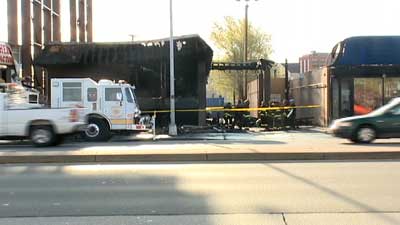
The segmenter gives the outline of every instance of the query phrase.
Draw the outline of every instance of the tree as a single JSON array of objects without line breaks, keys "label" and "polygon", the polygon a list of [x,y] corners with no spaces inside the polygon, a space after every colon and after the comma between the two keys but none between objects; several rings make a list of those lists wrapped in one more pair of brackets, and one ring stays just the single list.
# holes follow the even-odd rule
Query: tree
[{"label": "tree", "polygon": [[[225,17],[223,24],[215,23],[211,34],[211,38],[218,50],[222,51],[222,57],[215,60],[217,61],[236,62],[243,62],[244,54],[244,33],[245,25],[244,20],[238,20],[231,17]],[[239,72],[235,71],[223,72],[215,71],[210,75],[209,85],[209,89],[219,91],[219,94],[229,98],[235,93],[237,95],[243,91],[243,77]],[[248,31],[248,60],[253,61],[261,59],[267,59],[272,52],[271,43],[271,36],[265,33],[261,30],[253,26],[249,22]],[[249,81],[255,78],[256,74],[249,74]]]}]

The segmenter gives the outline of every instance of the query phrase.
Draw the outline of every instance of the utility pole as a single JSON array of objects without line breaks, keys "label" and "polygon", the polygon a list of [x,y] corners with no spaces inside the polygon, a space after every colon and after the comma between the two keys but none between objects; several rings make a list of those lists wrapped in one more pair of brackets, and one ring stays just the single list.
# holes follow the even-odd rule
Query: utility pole
[{"label": "utility pole", "polygon": [[135,35],[133,34],[131,34],[127,35],[131,37],[131,42],[134,42]]},{"label": "utility pole", "polygon": [[[245,17],[244,26],[245,24],[244,33],[244,60],[243,58],[244,63],[246,63],[248,59],[248,10],[249,6],[248,3],[246,3],[245,8]],[[247,99],[248,89],[247,85],[248,83],[248,77],[247,70],[244,70],[244,99],[241,100],[243,100]]]},{"label": "utility pole", "polygon": [[[244,0],[245,4],[245,10],[244,29],[244,43],[243,50],[244,48],[243,55],[243,61],[245,64],[248,60],[248,31],[249,27],[248,20],[248,12],[249,4],[250,0]],[[244,85],[242,93],[238,94],[243,96],[244,99],[241,100],[247,99],[248,91],[247,82],[248,84],[248,77],[247,70],[243,70],[244,80],[241,85]],[[243,0],[236,0],[237,2],[241,2]],[[257,1],[259,0],[255,0],[253,1]]]},{"label": "utility pole", "polygon": [[170,118],[169,131],[169,135],[174,136],[178,135],[177,134],[177,128],[175,122],[175,84],[174,63],[174,50],[173,29],[173,2],[174,1],[170,0],[170,39],[169,43],[170,47]]}]

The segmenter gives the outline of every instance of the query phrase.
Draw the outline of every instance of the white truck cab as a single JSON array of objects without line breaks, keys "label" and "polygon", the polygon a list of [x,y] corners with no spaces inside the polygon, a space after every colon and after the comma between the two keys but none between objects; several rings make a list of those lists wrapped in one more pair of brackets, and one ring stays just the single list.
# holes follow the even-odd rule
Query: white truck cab
[{"label": "white truck cab", "polygon": [[135,87],[122,81],[116,83],[109,80],[101,80],[97,82],[89,78],[64,78],[60,79],[51,79],[51,108],[74,107],[80,107],[85,108],[88,116],[88,126],[85,132],[86,138],[90,141],[104,141],[110,139],[111,132],[134,131],[146,131],[147,127],[142,121],[140,117],[140,112],[134,91]]}]

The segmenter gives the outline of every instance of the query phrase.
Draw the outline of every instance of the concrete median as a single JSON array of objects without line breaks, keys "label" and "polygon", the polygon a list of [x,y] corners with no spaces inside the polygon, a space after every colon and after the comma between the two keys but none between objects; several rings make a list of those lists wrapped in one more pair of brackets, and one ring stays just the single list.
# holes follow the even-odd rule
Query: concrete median
[{"label": "concrete median", "polygon": [[57,155],[49,154],[51,155],[42,154],[38,155],[20,154],[3,154],[0,158],[0,163],[3,164],[26,163],[113,163],[117,162],[126,163],[151,162],[190,162],[235,161],[267,161],[304,160],[389,160],[400,159],[400,152],[353,152],[349,153],[341,152],[331,152],[327,153],[317,152],[300,153],[294,152],[272,153],[271,152],[257,153],[252,152],[226,153],[219,152],[213,153],[205,153],[200,152],[191,154],[179,153],[164,154],[162,153],[156,154],[152,153],[148,154],[131,154],[127,153],[123,154],[85,154],[73,155],[63,154]]},{"label": "concrete median", "polygon": [[100,143],[71,142],[60,146],[40,149],[31,147],[28,143],[15,144],[9,143],[0,143],[0,164],[23,163],[107,163],[168,162],[204,162],[227,161],[254,161],[273,160],[278,161],[293,160],[400,160],[400,140],[379,140],[372,144],[366,145],[354,144],[345,140],[334,138],[321,132],[303,131],[262,133],[242,134],[201,134],[189,136],[169,139],[153,141],[148,141],[124,139]]}]

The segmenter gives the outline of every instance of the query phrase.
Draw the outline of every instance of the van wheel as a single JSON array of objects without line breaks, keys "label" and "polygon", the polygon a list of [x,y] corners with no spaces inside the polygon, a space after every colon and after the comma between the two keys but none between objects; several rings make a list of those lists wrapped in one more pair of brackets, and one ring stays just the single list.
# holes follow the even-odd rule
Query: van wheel
[{"label": "van wheel", "polygon": [[358,128],[354,135],[353,139],[358,143],[366,143],[364,144],[370,143],[376,139],[376,132],[374,128],[370,126],[363,126],[359,128]]},{"label": "van wheel", "polygon": [[52,128],[53,127],[47,126],[33,126],[30,131],[30,139],[35,147],[46,147],[55,145],[57,142],[57,137]]},{"label": "van wheel", "polygon": [[84,133],[86,141],[90,141],[94,142],[99,141],[107,141],[109,140],[111,136],[109,127],[107,123],[103,120],[99,119],[89,119],[89,121],[86,129]]}]

